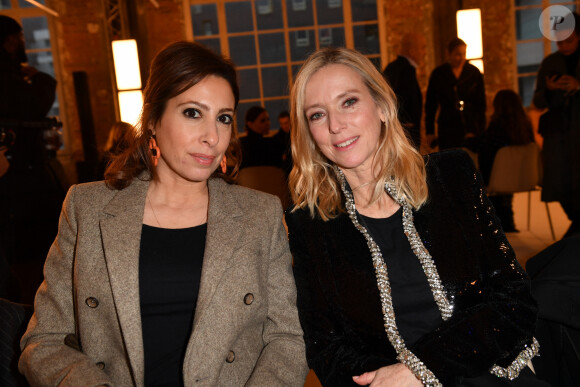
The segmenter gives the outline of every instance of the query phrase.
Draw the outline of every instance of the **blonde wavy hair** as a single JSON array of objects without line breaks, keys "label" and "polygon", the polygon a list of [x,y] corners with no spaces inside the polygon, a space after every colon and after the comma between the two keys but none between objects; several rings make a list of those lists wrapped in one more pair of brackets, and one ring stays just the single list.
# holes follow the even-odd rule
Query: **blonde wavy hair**
[{"label": "blonde wavy hair", "polygon": [[292,124],[291,145],[294,165],[289,178],[289,186],[296,209],[308,207],[313,218],[317,213],[325,221],[335,217],[344,210],[341,197],[341,190],[334,168],[334,163],[324,156],[313,140],[304,110],[305,90],[312,75],[326,66],[333,64],[345,65],[359,74],[362,80],[367,87],[375,103],[384,114],[385,121],[382,127],[378,145],[373,157],[373,169],[378,168],[374,184],[373,201],[377,201],[384,192],[384,187],[387,180],[395,183],[398,197],[403,197],[415,209],[420,208],[428,198],[425,165],[422,157],[409,141],[403,128],[397,117],[397,102],[393,91],[371,61],[357,51],[345,48],[329,47],[315,52],[306,60],[296,77],[291,92],[291,120]]}]

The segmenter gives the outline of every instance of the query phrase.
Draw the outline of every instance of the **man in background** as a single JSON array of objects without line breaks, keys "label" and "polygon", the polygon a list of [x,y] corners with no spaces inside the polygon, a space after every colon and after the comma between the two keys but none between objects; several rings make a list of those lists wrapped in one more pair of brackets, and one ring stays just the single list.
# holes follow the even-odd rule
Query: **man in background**
[{"label": "man in background", "polygon": [[0,250],[5,256],[20,284],[20,295],[15,301],[31,304],[36,290],[42,280],[42,267],[50,246],[56,235],[58,226],[58,219],[65,193],[52,165],[52,156],[47,148],[43,124],[50,109],[55,100],[56,80],[51,76],[26,65],[27,60],[23,31],[19,23],[10,17],[0,15],[0,129],[4,130],[4,146],[8,148],[1,151],[9,163],[6,173],[0,179]]},{"label": "man in background", "polygon": [[397,59],[387,65],[383,72],[385,78],[392,88],[396,95],[399,105],[399,119],[406,130],[409,137],[417,149],[420,150],[421,140],[421,122],[423,102],[421,90],[417,80],[416,70],[422,62],[426,52],[426,40],[423,35],[416,33],[408,33],[403,36],[401,43],[401,49],[400,54]]},{"label": "man in background", "polygon": [[284,170],[286,177],[288,177],[292,168],[293,164],[291,150],[291,144],[290,140],[291,130],[290,116],[288,111],[284,110],[278,116],[279,129],[273,137],[276,143],[280,150],[281,158],[280,166]]}]

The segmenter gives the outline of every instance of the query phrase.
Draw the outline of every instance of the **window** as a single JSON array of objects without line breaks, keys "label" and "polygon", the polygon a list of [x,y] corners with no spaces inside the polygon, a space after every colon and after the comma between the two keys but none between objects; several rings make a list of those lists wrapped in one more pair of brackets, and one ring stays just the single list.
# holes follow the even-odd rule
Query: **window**
[{"label": "window", "polygon": [[380,68],[380,58],[379,27],[377,13],[377,0],[216,0],[210,1],[190,0],[189,19],[190,32],[193,40],[229,57],[233,60],[238,71],[241,95],[237,122],[239,131],[243,131],[243,117],[249,106],[260,105],[265,107],[274,122],[279,112],[288,109],[289,84],[305,59],[313,51],[324,46],[343,46],[356,49],[364,53]]},{"label": "window", "polygon": [[517,68],[518,85],[519,93],[526,107],[530,106],[532,101],[536,78],[541,62],[545,56],[557,50],[555,43],[543,37],[539,27],[540,16],[543,10],[549,6],[554,5],[562,5],[567,7],[572,11],[579,9],[580,1],[534,0],[515,0],[515,16]]}]

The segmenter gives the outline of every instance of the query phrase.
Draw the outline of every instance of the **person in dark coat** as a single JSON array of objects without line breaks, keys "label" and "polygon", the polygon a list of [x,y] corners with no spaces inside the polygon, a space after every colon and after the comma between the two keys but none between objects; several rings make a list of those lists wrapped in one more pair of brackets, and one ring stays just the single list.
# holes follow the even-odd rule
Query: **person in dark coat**
[{"label": "person in dark coat", "polygon": [[477,68],[466,61],[466,42],[456,37],[449,43],[447,51],[448,55],[448,62],[434,69],[430,77],[427,92],[425,105],[426,135],[430,145],[435,138],[435,118],[438,111],[437,128],[437,142],[440,150],[464,146],[464,139],[467,134],[478,135],[485,129],[485,122],[486,101],[483,77]]},{"label": "person in dark coat", "polygon": [[451,150],[423,157],[409,142],[398,119],[394,94],[370,60],[356,51],[343,48],[326,48],[311,55],[298,73],[291,91],[294,167],[289,179],[295,205],[285,213],[298,293],[297,304],[305,339],[308,363],[324,386],[367,386],[523,386],[546,385],[536,379],[526,364],[538,351],[537,341],[533,337],[537,310],[531,295],[529,278],[518,263],[487,197],[479,175],[465,151]]},{"label": "person in dark coat", "polygon": [[534,106],[541,109],[549,109],[540,117],[539,132],[543,138],[543,163],[544,175],[542,187],[542,201],[559,201],[572,224],[565,235],[570,235],[580,232],[580,49],[580,17],[576,12],[568,17],[575,17],[575,28],[567,38],[557,41],[558,51],[549,55],[543,60],[538,73],[533,100]]},{"label": "person in dark coat", "polygon": [[420,150],[421,142],[421,121],[423,106],[422,93],[417,79],[416,70],[423,60],[426,50],[426,40],[423,35],[416,33],[410,33],[403,36],[401,43],[401,54],[384,68],[383,75],[395,93],[399,106],[399,118],[416,148]]},{"label": "person in dark coat", "polygon": [[267,137],[270,130],[270,121],[268,112],[262,106],[252,106],[245,114],[245,128],[246,135],[240,138],[240,142],[242,154],[242,161],[240,169],[256,166],[280,166],[281,160],[281,152],[277,142],[271,137]]},{"label": "person in dark coat", "polygon": [[[34,68],[23,64],[27,62],[24,38],[22,28],[16,20],[4,15],[0,15],[0,120],[2,128],[15,134],[13,143],[9,144],[6,154],[9,162],[9,169],[0,179],[0,244],[22,288],[18,302],[32,303],[35,291],[42,279],[42,267],[49,248],[57,232],[59,214],[65,194],[66,185],[60,176],[61,166],[50,151],[44,138],[46,117],[55,99],[56,81],[53,77]],[[33,129],[27,126],[38,126]],[[34,243],[30,242],[33,235]]]}]

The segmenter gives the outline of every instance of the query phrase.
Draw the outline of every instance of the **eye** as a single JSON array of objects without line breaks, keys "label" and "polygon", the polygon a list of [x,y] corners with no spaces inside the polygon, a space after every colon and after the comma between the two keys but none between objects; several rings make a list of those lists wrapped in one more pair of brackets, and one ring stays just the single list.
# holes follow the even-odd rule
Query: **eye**
[{"label": "eye", "polygon": [[323,113],[318,112],[311,115],[310,114],[309,120],[311,121],[315,121],[321,119],[323,117]]},{"label": "eye", "polygon": [[189,118],[199,118],[201,117],[201,113],[198,109],[192,108],[188,108],[183,111],[183,115]]},{"label": "eye", "polygon": [[359,100],[355,98],[350,98],[348,99],[344,102],[344,104],[347,108],[348,107],[353,105]]},{"label": "eye", "polygon": [[233,119],[232,115],[228,114],[223,114],[219,116],[218,117],[218,121],[226,125],[230,125],[233,123]]}]

